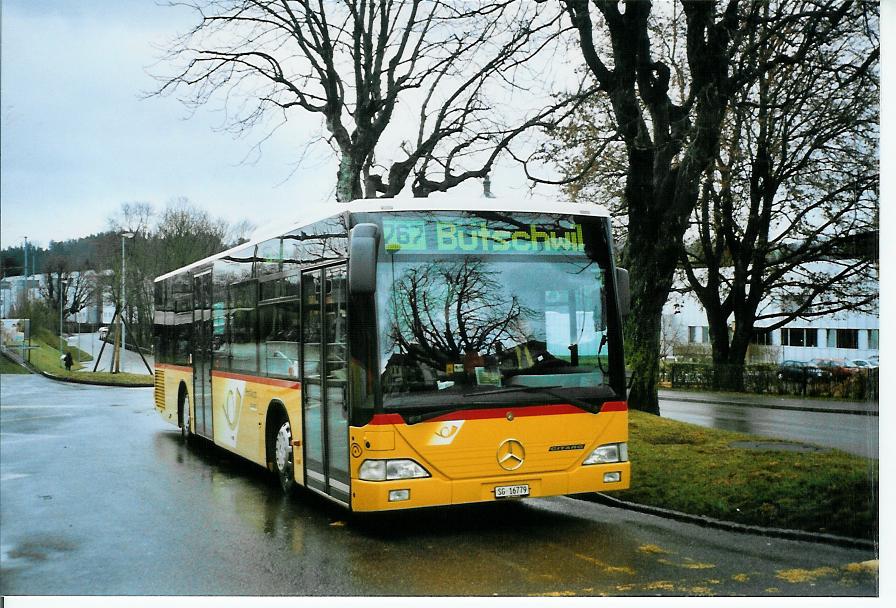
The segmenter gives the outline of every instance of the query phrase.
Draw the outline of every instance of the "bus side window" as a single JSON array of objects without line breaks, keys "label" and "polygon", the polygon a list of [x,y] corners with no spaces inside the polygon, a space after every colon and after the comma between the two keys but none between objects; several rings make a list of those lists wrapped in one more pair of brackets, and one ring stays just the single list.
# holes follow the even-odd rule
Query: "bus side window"
[{"label": "bus side window", "polygon": [[241,283],[231,285],[229,290],[230,318],[230,343],[231,367],[232,371],[249,372],[258,372],[257,358],[258,354],[256,330],[256,318],[257,312],[256,303],[257,281],[249,280]]},{"label": "bus side window", "polygon": [[259,343],[261,347],[262,371],[263,375],[295,378],[299,378],[298,327],[299,317],[297,300],[260,305],[258,310],[259,318]]}]

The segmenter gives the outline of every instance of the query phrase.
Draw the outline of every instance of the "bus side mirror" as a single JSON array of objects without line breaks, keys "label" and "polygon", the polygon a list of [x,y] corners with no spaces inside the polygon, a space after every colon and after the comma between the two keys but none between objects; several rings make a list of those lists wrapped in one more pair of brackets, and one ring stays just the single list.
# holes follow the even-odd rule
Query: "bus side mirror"
[{"label": "bus side mirror", "polygon": [[619,306],[620,317],[624,318],[628,316],[630,311],[630,306],[631,300],[629,274],[628,270],[623,268],[616,268],[616,276],[617,298]]},{"label": "bus side mirror", "polygon": [[379,237],[379,229],[375,224],[369,223],[357,224],[350,232],[349,241],[349,257],[348,274],[349,292],[353,295],[369,295],[375,293],[376,283],[377,253]]}]

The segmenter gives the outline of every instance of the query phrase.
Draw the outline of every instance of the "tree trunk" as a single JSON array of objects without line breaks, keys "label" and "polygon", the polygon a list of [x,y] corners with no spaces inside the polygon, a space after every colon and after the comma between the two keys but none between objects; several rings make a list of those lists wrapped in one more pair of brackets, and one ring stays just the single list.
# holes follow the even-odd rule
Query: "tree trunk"
[{"label": "tree trunk", "polygon": [[660,414],[657,391],[659,372],[659,364],[656,354],[659,350],[661,315],[662,307],[657,311],[645,309],[654,307],[637,304],[637,297],[633,291],[632,315],[628,319],[626,336],[629,365],[632,375],[628,399],[630,406],[635,409],[656,415]]},{"label": "tree trunk", "polygon": [[713,360],[714,375],[713,376],[713,389],[718,390],[740,392],[744,392],[744,378],[745,366],[743,357],[739,360],[735,360],[730,350],[728,357]]},{"label": "tree trunk", "polygon": [[[739,361],[732,358],[732,353],[726,313],[717,302],[705,301],[703,305],[706,312],[712,348],[713,376],[712,389],[717,390],[741,391],[743,387],[743,358]],[[717,298],[717,295],[710,293],[708,298]]]},{"label": "tree trunk", "polygon": [[349,202],[363,197],[361,181],[362,163],[356,160],[350,152],[343,151],[341,155],[339,166],[337,172],[336,199],[340,202]]},{"label": "tree trunk", "polygon": [[626,324],[626,348],[629,367],[632,372],[631,387],[628,397],[630,407],[656,415],[660,414],[657,392],[659,373],[660,340],[662,320],[662,310],[668,295],[674,273],[676,254],[665,256],[674,262],[656,263],[663,255],[655,256],[657,251],[656,242],[646,234],[647,230],[637,230],[630,231],[628,247],[629,258],[631,262],[630,271],[632,300],[631,313]]}]

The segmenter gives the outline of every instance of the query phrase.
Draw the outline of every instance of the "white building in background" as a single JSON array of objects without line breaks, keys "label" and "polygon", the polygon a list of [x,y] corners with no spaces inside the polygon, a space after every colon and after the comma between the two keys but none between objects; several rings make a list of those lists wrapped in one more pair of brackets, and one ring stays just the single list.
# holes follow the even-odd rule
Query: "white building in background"
[{"label": "white building in background", "polygon": [[[43,299],[43,292],[47,283],[47,274],[31,275],[28,280],[23,276],[14,276],[3,278],[0,282],[0,318],[10,318],[16,304],[26,299],[34,301]],[[115,308],[114,304],[107,301],[107,294],[98,293],[85,308],[74,315],[67,315],[64,321],[69,322],[96,324],[108,324],[112,322]],[[75,277],[79,274],[74,272],[71,276]]]},{"label": "white building in background", "polygon": [[27,288],[27,298],[33,300],[41,297],[40,292],[41,281],[39,276],[33,276],[26,282],[25,276],[13,276],[0,279],[0,318],[10,318],[12,309],[15,307],[17,302],[24,300]]},{"label": "white building in background", "polygon": [[[797,319],[776,330],[764,331],[757,325],[747,359],[747,363],[778,363],[785,360],[808,361],[812,359],[866,359],[871,356],[879,355],[879,315],[854,312],[841,312],[832,315],[805,320]],[[708,324],[706,314],[699,301],[692,293],[674,295],[664,308],[662,344],[664,356],[689,357],[710,356],[711,350]]]}]

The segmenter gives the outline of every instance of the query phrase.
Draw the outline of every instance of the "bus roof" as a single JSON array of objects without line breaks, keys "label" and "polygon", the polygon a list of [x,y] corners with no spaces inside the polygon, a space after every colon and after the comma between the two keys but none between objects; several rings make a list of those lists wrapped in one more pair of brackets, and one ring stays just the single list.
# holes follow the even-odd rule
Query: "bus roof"
[{"label": "bus roof", "polygon": [[507,211],[580,215],[587,215],[597,217],[609,217],[609,212],[604,206],[584,203],[529,199],[454,197],[437,197],[439,198],[375,199],[360,199],[347,203],[332,203],[325,208],[319,207],[309,211],[303,219],[291,222],[275,232],[271,233],[202,259],[157,277],[154,281],[160,281],[201,266],[241,250],[327,218],[348,213],[413,211]]}]

